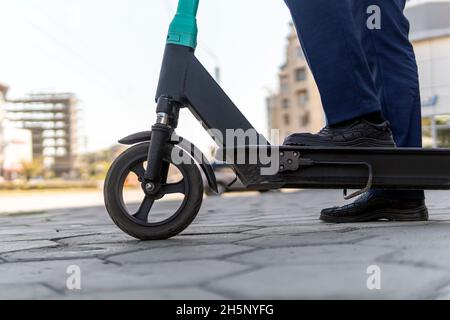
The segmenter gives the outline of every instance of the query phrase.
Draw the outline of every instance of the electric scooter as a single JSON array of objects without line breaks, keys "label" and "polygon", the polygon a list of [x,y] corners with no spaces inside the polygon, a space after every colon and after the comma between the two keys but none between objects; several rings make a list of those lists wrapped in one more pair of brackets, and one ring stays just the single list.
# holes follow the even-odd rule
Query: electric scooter
[{"label": "electric scooter", "polygon": [[[180,234],[194,221],[201,207],[203,196],[202,172],[206,177],[211,189],[217,191],[217,184],[213,169],[207,159],[192,143],[175,134],[181,109],[189,109],[219,145],[221,157],[229,163],[248,190],[267,190],[285,188],[344,189],[344,198],[350,199],[373,189],[385,189],[450,190],[450,150],[444,149],[327,148],[309,147],[271,146],[263,136],[258,133],[256,143],[250,139],[238,139],[227,134],[231,130],[237,132],[257,132],[195,56],[198,30],[196,20],[199,0],[179,0],[176,16],[170,26],[156,96],[156,122],[150,131],[137,133],[119,140],[121,144],[131,146],[115,160],[109,171],[105,182],[104,195],[107,211],[118,227],[131,236],[141,240],[164,240]],[[143,200],[138,208],[131,211],[124,199],[129,174],[134,174],[138,179]],[[179,206],[163,218],[159,218],[160,212],[153,214],[155,206],[162,198],[176,194],[182,198]],[[268,174],[264,172],[268,165],[262,151],[276,164],[276,170]],[[181,178],[174,182],[169,181],[175,170]],[[174,155],[177,155],[185,161],[174,161]],[[359,190],[349,195],[346,190]],[[239,156],[244,161],[236,161]]]}]

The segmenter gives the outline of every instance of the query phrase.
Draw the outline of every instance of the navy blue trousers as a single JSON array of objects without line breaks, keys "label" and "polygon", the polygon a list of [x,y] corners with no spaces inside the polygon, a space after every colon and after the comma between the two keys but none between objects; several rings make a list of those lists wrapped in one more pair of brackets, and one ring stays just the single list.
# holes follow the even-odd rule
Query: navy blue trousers
[{"label": "navy blue trousers", "polygon": [[[398,147],[422,147],[421,104],[417,64],[413,48],[409,40],[409,23],[403,12],[405,7],[405,0],[285,0],[291,12],[307,60],[318,86],[327,120],[330,125],[360,117],[373,112],[381,111],[387,120],[391,121],[394,138]],[[409,199],[425,198],[423,191],[373,191],[385,196]],[[374,12],[367,9],[374,5],[380,7],[380,28],[368,27],[368,20],[372,21]]]}]

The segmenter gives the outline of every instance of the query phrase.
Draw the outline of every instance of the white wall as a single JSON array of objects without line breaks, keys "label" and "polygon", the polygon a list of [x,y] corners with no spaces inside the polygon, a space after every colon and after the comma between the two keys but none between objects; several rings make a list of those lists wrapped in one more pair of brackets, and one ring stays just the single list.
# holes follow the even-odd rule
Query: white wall
[{"label": "white wall", "polygon": [[[423,116],[446,114],[450,114],[450,36],[433,39],[415,43],[415,50],[419,66],[419,70],[421,85],[421,89],[423,105]],[[436,102],[435,105],[429,105],[433,98]]]},{"label": "white wall", "polygon": [[16,172],[22,170],[22,162],[32,162],[32,138],[31,131],[23,129],[15,128],[7,124],[4,128],[4,139],[5,145],[3,155],[4,155],[3,164],[3,169],[6,171],[11,171]]},{"label": "white wall", "polygon": [[3,103],[3,95],[0,91],[0,177],[2,173],[1,167],[2,169],[3,163],[3,156],[4,144],[3,131],[4,115],[4,111],[2,107]]}]

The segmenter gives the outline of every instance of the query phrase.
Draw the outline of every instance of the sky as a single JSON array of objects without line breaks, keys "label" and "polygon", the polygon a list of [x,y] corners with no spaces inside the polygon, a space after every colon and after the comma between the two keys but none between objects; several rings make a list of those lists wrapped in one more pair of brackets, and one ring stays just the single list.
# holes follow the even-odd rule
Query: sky
[{"label": "sky", "polygon": [[[87,143],[81,147],[90,150],[108,148],[120,138],[132,133],[149,129],[155,120],[155,106],[154,99],[168,27],[176,8],[177,0],[0,0],[0,29],[3,33],[0,48],[0,82],[10,86],[9,98],[19,97],[30,92],[50,91],[55,92],[74,92],[80,100],[80,134],[87,137]],[[276,89],[279,67],[283,64],[290,16],[283,0],[201,0],[198,17],[199,33],[199,45],[196,54],[211,74],[217,65],[221,70],[221,85],[228,94],[255,127],[265,133],[267,120],[265,99],[269,91]],[[186,110],[182,115],[177,133],[192,141],[205,151],[214,143]]]}]

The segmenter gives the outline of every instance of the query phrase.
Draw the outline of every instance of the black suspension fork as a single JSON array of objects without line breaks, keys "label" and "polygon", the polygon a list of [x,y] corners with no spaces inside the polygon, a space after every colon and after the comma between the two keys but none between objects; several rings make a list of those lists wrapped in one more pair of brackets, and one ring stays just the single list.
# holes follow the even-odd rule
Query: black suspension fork
[{"label": "black suspension fork", "polygon": [[168,142],[170,142],[171,136],[178,123],[180,105],[168,97],[163,97],[158,98],[157,109],[157,119],[156,123],[152,128],[152,136],[148,153],[146,172],[144,176],[146,185],[145,186],[146,191],[149,192],[157,191],[159,185],[166,182],[170,164],[163,161],[165,151]]}]

